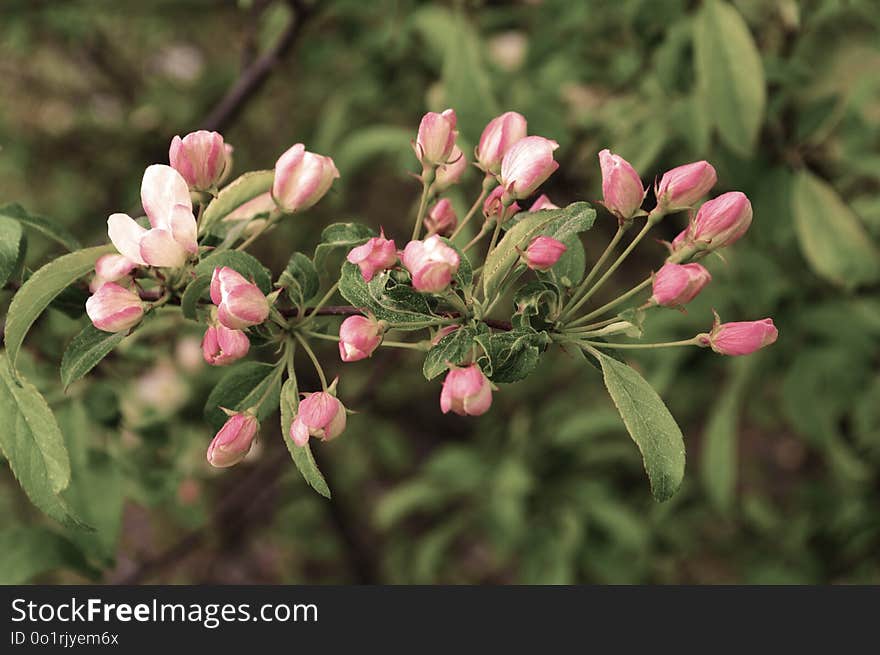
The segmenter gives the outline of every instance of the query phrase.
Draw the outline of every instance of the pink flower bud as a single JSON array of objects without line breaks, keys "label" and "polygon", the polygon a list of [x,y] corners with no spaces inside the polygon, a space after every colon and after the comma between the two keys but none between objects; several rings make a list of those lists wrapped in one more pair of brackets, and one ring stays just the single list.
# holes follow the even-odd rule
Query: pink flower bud
[{"label": "pink flower bud", "polygon": [[439,237],[435,235],[427,238],[423,241],[412,241],[407,244],[402,256],[402,263],[411,274],[413,287],[421,292],[436,293],[444,291],[449,285],[453,277],[458,270],[460,262],[459,254]]},{"label": "pink flower bud", "polygon": [[393,240],[386,239],[382,231],[379,237],[370,238],[366,243],[351,250],[347,256],[347,261],[359,267],[364,281],[369,282],[377,272],[391,268],[397,263],[398,257],[396,246]]},{"label": "pink flower bud", "polygon": [[558,240],[551,237],[543,236],[539,236],[532,240],[526,251],[522,253],[522,258],[528,267],[533,270],[542,271],[546,271],[553,267],[567,248],[563,243]]},{"label": "pink flower bud", "polygon": [[268,301],[260,289],[232,268],[224,267],[214,269],[210,287],[210,294],[213,303],[218,306],[218,319],[224,327],[234,330],[241,330],[251,326],[260,324],[268,318],[269,310]]},{"label": "pink flower bud", "polygon": [[223,137],[219,133],[200,130],[182,137],[175,136],[170,144],[169,159],[171,166],[181,174],[191,189],[203,191],[216,186],[222,177],[227,165],[227,155]]},{"label": "pink flower bud", "polygon": [[447,163],[438,167],[433,185],[435,192],[441,192],[458,183],[467,169],[467,159],[457,145],[454,147]]},{"label": "pink flower bud", "polygon": [[521,210],[520,206],[515,202],[508,206],[505,212],[502,202],[502,198],[504,191],[502,186],[497,187],[488,195],[483,204],[483,213],[487,220],[497,220],[500,216],[502,222],[513,216]]},{"label": "pink flower bud", "polygon": [[743,236],[751,224],[753,215],[751,203],[742,192],[728,192],[706,202],[701,206],[687,231],[686,242],[707,245],[713,250],[719,249],[730,245]]},{"label": "pink flower bud", "polygon": [[506,112],[490,121],[484,129],[475,152],[476,158],[480,168],[485,171],[497,175],[501,170],[502,161],[505,155],[514,144],[525,137],[527,133],[527,121],[521,114],[514,112]]},{"label": "pink flower bud", "polygon": [[222,325],[212,326],[207,327],[201,346],[204,360],[209,364],[215,366],[223,366],[234,362],[246,356],[249,350],[250,343],[246,334],[240,330],[230,329]]},{"label": "pink flower bud", "polygon": [[111,333],[126,331],[140,322],[144,313],[144,305],[139,296],[131,291],[113,282],[109,282],[102,285],[86,302],[86,312],[95,327],[100,330]]},{"label": "pink flower bud", "polygon": [[370,357],[379,346],[383,338],[384,330],[375,318],[355,315],[347,318],[340,324],[339,337],[339,350],[341,359],[345,362],[354,362]]},{"label": "pink flower bud", "polygon": [[708,345],[717,353],[734,356],[750,354],[765,346],[772,344],[777,340],[778,332],[771,318],[767,318],[757,321],[720,323],[717,318],[711,333],[700,335],[700,340],[704,345]]},{"label": "pink flower bud", "polygon": [[122,255],[109,254],[101,256],[96,262],[95,267],[95,275],[89,286],[91,292],[96,292],[105,282],[116,282],[128,275],[137,265]]},{"label": "pink flower bud", "polygon": [[439,234],[443,236],[449,236],[457,226],[458,218],[454,209],[450,201],[444,198],[435,203],[428,211],[424,220],[424,224],[429,234]]},{"label": "pink flower bud", "polygon": [[711,275],[702,265],[695,263],[681,265],[673,263],[666,263],[655,275],[653,281],[653,292],[652,299],[656,304],[669,307],[677,307],[685,305],[695,298],[707,283],[711,282]]},{"label": "pink flower bud", "polygon": [[128,215],[119,213],[111,215],[108,220],[108,232],[110,239],[121,254],[136,264],[163,267],[180,267],[186,262],[187,256],[198,252],[197,228],[187,183],[179,173],[168,165],[151,165],[145,171],[141,188],[141,196],[143,207],[151,225],[149,230],[142,227]]},{"label": "pink flower bud", "polygon": [[303,144],[297,143],[280,156],[275,165],[275,175],[273,183],[272,194],[278,206],[285,211],[291,213],[308,209],[317,203],[327,192],[335,179],[340,176],[332,158],[306,151]]},{"label": "pink flower bud", "polygon": [[299,406],[299,410],[290,428],[290,435],[295,444],[301,447],[306,445],[311,435],[325,441],[332,440],[343,432],[346,426],[346,410],[343,404],[332,394],[328,392],[307,393]]},{"label": "pink flower bud", "polygon": [[528,211],[533,212],[545,210],[559,209],[558,205],[554,204],[546,194],[541,194],[531,206]]},{"label": "pink flower bud", "polygon": [[492,401],[492,385],[476,363],[462,368],[452,368],[448,373],[444,381],[440,398],[440,405],[443,413],[453,412],[460,415],[467,415],[476,416],[484,414],[490,408]]},{"label": "pink flower bud", "polygon": [[428,166],[436,166],[444,164],[450,161],[456,138],[458,133],[455,129],[457,120],[455,113],[452,109],[448,109],[441,113],[429,112],[421,120],[414,149],[417,157],[422,164]]},{"label": "pink flower bud", "polygon": [[553,152],[558,148],[558,144],[552,140],[537,136],[530,136],[521,139],[511,146],[503,158],[501,167],[500,182],[506,193],[517,200],[529,196],[560,166],[553,160]]},{"label": "pink flower bud", "polygon": [[606,208],[621,220],[629,220],[641,206],[645,193],[640,177],[631,164],[621,157],[611,153],[607,148],[598,153],[602,175],[603,202]]},{"label": "pink flower bud", "polygon": [[668,211],[672,211],[691,207],[707,194],[716,183],[717,177],[715,169],[707,161],[701,161],[674,168],[664,174],[655,190],[658,206]]},{"label": "pink flower bud", "polygon": [[210,443],[207,452],[207,460],[212,466],[220,468],[233,466],[243,460],[250,450],[259,427],[259,423],[256,417],[248,413],[235,413],[229,417]]}]

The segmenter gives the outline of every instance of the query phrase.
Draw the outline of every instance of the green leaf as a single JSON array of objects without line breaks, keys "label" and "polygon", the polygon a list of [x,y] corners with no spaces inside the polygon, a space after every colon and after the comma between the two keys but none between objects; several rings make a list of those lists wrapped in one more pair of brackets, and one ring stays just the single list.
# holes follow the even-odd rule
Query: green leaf
[{"label": "green leaf", "polygon": [[256,416],[261,421],[267,418],[278,406],[280,390],[280,378],[283,368],[257,362],[245,362],[229,370],[221,379],[211,392],[206,402],[204,410],[205,419],[215,430],[219,430],[229,417],[219,408],[243,411],[256,405]]},{"label": "green leaf", "polygon": [[92,532],[78,531],[72,535],[73,541],[77,543],[83,552],[106,563],[110,563],[114,557],[120,532],[124,499],[124,480],[121,467],[107,452],[102,442],[103,436],[82,403],[77,400],[65,406],[58,416],[68,440],[72,474],[71,484],[64,493],[64,497],[83,519],[95,528]]},{"label": "green leaf", "polygon": [[310,448],[309,443],[302,447],[297,446],[290,436],[290,428],[298,409],[299,401],[297,384],[295,378],[288,378],[282,387],[280,401],[281,425],[282,438],[297,468],[311,487],[321,495],[329,499],[332,495],[326,481],[317,466]]},{"label": "green leaf", "polygon": [[102,255],[114,251],[112,244],[85,249],[65,255],[48,263],[32,275],[15,295],[9,307],[4,336],[9,360],[13,368],[23,341],[30,327],[51,301],[69,285],[85,275],[94,268],[95,261]]},{"label": "green leaf", "polygon": [[87,563],[82,554],[71,541],[46,527],[38,526],[31,527],[17,526],[0,529],[0,552],[4,553],[0,561],[0,585],[15,585],[27,583],[39,575],[61,567],[70,568],[91,578],[97,578],[100,574]]},{"label": "green leaf", "polygon": [[531,328],[520,328],[511,331],[479,334],[475,340],[483,349],[485,355],[478,360],[486,374],[494,383],[512,383],[526,378],[538,365],[541,353],[551,341],[545,332],[538,332]]},{"label": "green leaf", "polygon": [[23,233],[21,225],[16,221],[10,218],[0,215],[0,288],[2,288],[15,271],[18,263],[22,245]]},{"label": "green leaf", "polygon": [[110,333],[97,329],[90,322],[70,343],[65,351],[62,359],[60,371],[61,379],[65,389],[73,382],[81,378],[91,370],[127,336],[127,332]]},{"label": "green leaf", "polygon": [[397,329],[418,329],[426,322],[438,320],[436,316],[432,314],[425,295],[418,292],[407,285],[397,284],[387,271],[376,274],[369,283],[365,282],[358,267],[346,261],[342,267],[339,290],[342,296],[355,307],[372,312],[379,319],[394,323]]},{"label": "green leaf", "polygon": [[181,310],[185,318],[192,320],[197,320],[197,310],[198,304],[209,291],[212,275],[200,275],[189,283],[181,296]]},{"label": "green leaf", "polygon": [[65,228],[45,218],[31,214],[16,202],[0,207],[0,216],[7,217],[14,219],[22,225],[33,229],[63,246],[68,250],[73,252],[81,248],[79,241]]},{"label": "green leaf", "polygon": [[279,278],[277,286],[285,288],[290,299],[295,305],[301,307],[316,295],[320,287],[319,277],[313,262],[303,253],[295,252],[291,257],[284,271]]},{"label": "green leaf", "polygon": [[632,368],[594,349],[588,351],[601,363],[605,384],[620,414],[629,433],[641,452],[645,468],[651,484],[652,492],[656,500],[665,501],[673,496],[682,482],[685,466],[685,450],[681,431],[660,397],[648,383]]},{"label": "green leaf", "polygon": [[4,429],[0,431],[0,447],[20,485],[33,503],[49,516],[68,526],[81,525],[59,494],[69,486],[71,472],[69,458],[62,433],[50,408],[38,390],[21,376],[16,380],[13,376],[6,353],[0,353],[0,414],[4,421]]},{"label": "green leaf", "polygon": [[803,254],[812,269],[821,277],[829,281],[850,289],[880,280],[880,254],[859,219],[842,200],[831,186],[808,171],[802,171],[797,175],[793,188],[792,206],[796,232]]},{"label": "green leaf", "polygon": [[266,295],[272,290],[272,279],[271,272],[254,257],[246,252],[230,250],[213,253],[200,261],[194,270],[197,276],[212,276],[214,268],[229,267],[236,271],[250,281],[254,282]]},{"label": "green leaf", "polygon": [[740,407],[742,403],[746,384],[751,366],[752,358],[741,357],[731,360],[732,377],[716,400],[706,426],[701,457],[701,478],[707,494],[714,505],[723,512],[729,511],[733,504],[736,484],[737,468],[737,440]]},{"label": "green leaf", "polygon": [[322,232],[320,242],[315,250],[314,265],[319,274],[325,272],[327,258],[331,253],[339,249],[350,250],[354,247],[362,244],[375,235],[373,229],[358,223],[351,222],[347,223],[337,223],[327,226]]},{"label": "green leaf", "polygon": [[561,209],[544,210],[536,212],[521,212],[512,219],[513,224],[486,260],[483,272],[483,287],[485,299],[494,298],[509,270],[519,259],[521,251],[527,248],[532,239],[538,236],[549,236],[564,242],[573,236],[590,229],[595,219],[596,212],[588,203],[578,202]]},{"label": "green leaf", "polygon": [[694,29],[695,66],[698,88],[706,103],[707,109],[723,142],[735,152],[747,157],[753,152],[764,116],[766,101],[766,87],[764,71],[759,51],[749,30],[738,10],[729,3],[718,0],[706,0],[696,19]]},{"label": "green leaf", "polygon": [[533,280],[517,290],[514,300],[515,312],[512,321],[515,327],[522,328],[534,327],[540,329],[548,326],[551,321],[558,315],[560,308],[560,292],[554,284],[545,280]]},{"label": "green leaf", "polygon": [[[464,326],[457,329],[443,337],[440,341],[429,350],[423,364],[423,374],[427,380],[431,380],[446,371],[449,363],[458,365],[469,361],[472,356],[474,340],[477,335],[477,329],[469,326]],[[480,324],[484,330],[485,325]]]},{"label": "green leaf", "polygon": [[209,204],[202,217],[201,221],[203,230],[216,227],[215,224],[220,221],[242,205],[260,195],[270,191],[274,180],[274,171],[270,170],[246,172],[222,189],[214,200]]}]

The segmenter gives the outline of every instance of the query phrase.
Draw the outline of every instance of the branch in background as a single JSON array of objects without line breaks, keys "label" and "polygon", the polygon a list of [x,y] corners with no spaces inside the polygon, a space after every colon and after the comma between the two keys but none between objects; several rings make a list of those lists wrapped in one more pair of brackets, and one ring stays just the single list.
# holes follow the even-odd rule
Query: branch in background
[{"label": "branch in background", "polygon": [[303,27],[312,11],[299,0],[289,0],[293,15],[288,25],[273,47],[244,70],[241,76],[214,108],[199,125],[200,129],[219,131],[223,129],[238,116],[244,107],[257,93],[267,80],[271,72],[292,48],[296,42]]}]

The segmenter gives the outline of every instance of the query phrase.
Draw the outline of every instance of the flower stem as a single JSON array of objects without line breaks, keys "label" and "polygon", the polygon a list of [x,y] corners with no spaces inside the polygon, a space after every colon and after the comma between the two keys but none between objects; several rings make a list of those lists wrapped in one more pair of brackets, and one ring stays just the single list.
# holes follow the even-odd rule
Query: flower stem
[{"label": "flower stem", "polygon": [[562,328],[561,332],[564,334],[579,334],[588,331],[596,330],[619,321],[619,317],[614,317],[609,319],[587,325],[574,327],[569,325]]},{"label": "flower stem", "polygon": [[324,372],[314,352],[306,339],[300,334],[300,333],[296,332],[293,334],[303,347],[310,359],[319,377],[322,386],[322,390],[326,391],[328,386]]},{"label": "flower stem", "polygon": [[604,305],[589,313],[569,323],[569,327],[573,327],[589,321],[605,313],[612,308],[634,296],[651,284],[652,279],[650,276],[639,284]]},{"label": "flower stem", "polygon": [[462,252],[465,253],[471,248],[475,245],[487,234],[489,229],[490,224],[487,220],[483,225],[480,230],[470,242],[462,248]]},{"label": "flower stem", "polygon": [[614,236],[582,282],[577,288],[571,298],[570,302],[576,302],[580,295],[588,289],[590,284],[601,269],[605,262],[616,247],[625,232],[625,227],[619,226]]},{"label": "flower stem", "polygon": [[300,326],[305,326],[316,316],[318,311],[328,303],[338,289],[339,285],[339,280],[331,286],[327,292],[311,310],[305,316],[300,323]]},{"label": "flower stem", "polygon": [[423,170],[421,178],[423,187],[419,207],[417,212],[411,240],[416,240],[419,238],[421,227],[427,207],[428,200],[430,195],[430,190],[435,174],[434,168],[426,166]]},{"label": "flower stem", "polygon": [[427,342],[411,342],[389,341],[385,340],[379,346],[384,346],[391,347],[409,349],[423,351],[427,351],[430,347]]},{"label": "flower stem", "polygon": [[619,349],[655,349],[671,347],[678,347],[695,345],[699,345],[698,337],[679,341],[641,344],[609,343],[578,339],[576,342],[598,348]]},{"label": "flower stem", "polygon": [[481,192],[461,222],[449,237],[451,241],[457,236],[476,213],[481,206],[488,193],[496,184],[495,178],[490,174],[487,173],[483,180]]},{"label": "flower stem", "polygon": [[597,292],[630,254],[651,228],[655,222],[649,218],[641,230],[622,253],[606,271],[595,283],[578,301],[562,314],[563,320],[575,312]]}]

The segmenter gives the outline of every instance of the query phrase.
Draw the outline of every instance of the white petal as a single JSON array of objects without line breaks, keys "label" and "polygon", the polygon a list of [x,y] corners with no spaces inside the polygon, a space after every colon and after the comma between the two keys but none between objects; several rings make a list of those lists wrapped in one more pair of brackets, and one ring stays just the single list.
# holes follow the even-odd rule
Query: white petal
[{"label": "white petal", "polygon": [[197,233],[197,225],[191,206],[178,205],[174,206],[170,221],[171,229],[174,239],[187,251],[194,254],[198,252]]},{"label": "white petal", "polygon": [[150,266],[167,267],[180,267],[186,262],[186,251],[173,237],[170,231],[155,228],[146,232],[140,242],[140,250],[141,256]]},{"label": "white petal", "polygon": [[128,259],[142,265],[147,264],[140,252],[140,240],[147,231],[139,225],[129,216],[125,214],[117,213],[108,217],[108,236],[118,251]]},{"label": "white petal", "polygon": [[177,211],[176,205],[182,205],[192,212],[192,206],[188,186],[184,178],[174,169],[166,165],[155,164],[148,167],[144,173],[141,189],[141,200],[146,214],[154,228],[172,230],[172,218]]}]

